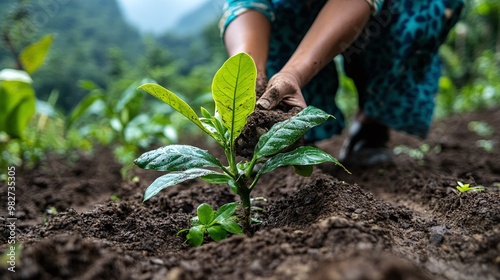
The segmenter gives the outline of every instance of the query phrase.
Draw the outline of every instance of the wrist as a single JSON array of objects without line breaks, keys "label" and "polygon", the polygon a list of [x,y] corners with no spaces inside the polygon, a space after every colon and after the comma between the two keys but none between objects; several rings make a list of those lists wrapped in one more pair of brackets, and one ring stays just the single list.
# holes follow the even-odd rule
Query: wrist
[{"label": "wrist", "polygon": [[303,88],[312,78],[318,71],[314,68],[320,63],[309,63],[304,61],[312,61],[307,59],[301,59],[296,62],[292,58],[283,68],[280,72],[290,76],[296,81],[300,88]]},{"label": "wrist", "polygon": [[[278,77],[279,75],[280,79],[286,78],[289,82],[291,82],[300,87],[302,86],[300,74],[296,71],[292,69],[286,69],[284,68],[274,75]],[[275,77],[273,76],[274,77],[270,79],[272,79]]]}]

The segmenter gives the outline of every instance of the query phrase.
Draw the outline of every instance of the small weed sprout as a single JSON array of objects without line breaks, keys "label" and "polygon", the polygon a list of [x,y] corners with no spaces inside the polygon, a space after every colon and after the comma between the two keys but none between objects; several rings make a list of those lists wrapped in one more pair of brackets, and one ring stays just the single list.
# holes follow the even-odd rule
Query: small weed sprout
[{"label": "small weed sprout", "polygon": [[414,159],[417,159],[420,165],[424,165],[425,164],[424,159],[426,154],[430,152],[432,152],[435,154],[439,154],[441,151],[441,146],[437,145],[432,148],[427,144],[423,144],[416,148],[412,148],[405,145],[400,145],[396,146],[393,150],[394,154],[398,155],[402,154],[406,154],[410,157]]},{"label": "small weed sprout", "polygon": [[[252,58],[243,52],[229,58],[217,72],[212,82],[212,95],[217,108],[213,115],[201,107],[202,117],[199,117],[189,105],[172,92],[156,84],[145,84],[139,87],[169,105],[195,124],[218,143],[224,151],[228,165],[224,165],[207,151],[193,146],[183,145],[169,145],[143,154],[133,162],[141,168],[169,172],[154,181],[146,190],[143,200],[148,200],[162,190],[187,180],[199,178],[213,184],[227,184],[233,192],[239,196],[243,214],[241,220],[244,229],[248,232],[252,219],[252,209],[250,193],[255,187],[262,175],[283,166],[297,166],[296,170],[302,175],[311,175],[313,165],[330,162],[343,166],[335,158],[318,148],[305,146],[288,152],[279,153],[299,139],[310,129],[324,122],[332,116],[317,108],[310,106],[306,108],[292,118],[276,124],[267,132],[261,136],[254,150],[253,157],[248,161],[236,162],[235,140],[241,133],[247,121],[247,117],[254,111],[256,100],[255,88],[257,71]],[[239,233],[243,232],[233,216],[238,204],[231,203],[221,206],[217,213],[207,204],[200,205],[197,210],[198,216],[193,219],[187,238],[190,244],[196,246],[201,245],[206,232],[216,241],[223,239],[228,233]]]},{"label": "small weed sprout", "polygon": [[489,137],[493,135],[494,131],[493,127],[487,123],[486,122],[478,121],[472,121],[468,123],[468,127],[469,131],[476,133],[479,136],[485,137]]},{"label": "small weed sprout", "polygon": [[476,192],[480,191],[484,191],[485,190],[484,186],[477,186],[473,187],[469,184],[465,184],[459,181],[457,181],[457,184],[456,188],[459,192],[459,194],[472,191]]},{"label": "small weed sprout", "polygon": [[44,214],[43,213],[42,223],[45,225],[48,221],[48,214],[49,216],[56,215],[58,213],[56,208],[52,206],[52,207],[47,208]]},{"label": "small weed sprout", "polygon": [[[468,127],[469,131],[476,133],[478,136],[487,138],[493,136],[494,134],[494,130],[492,126],[485,122],[479,121],[473,121],[469,122]],[[481,139],[476,141],[475,145],[477,146],[475,147],[481,148],[485,151],[489,153],[493,152],[495,148],[495,141],[486,139]]]}]

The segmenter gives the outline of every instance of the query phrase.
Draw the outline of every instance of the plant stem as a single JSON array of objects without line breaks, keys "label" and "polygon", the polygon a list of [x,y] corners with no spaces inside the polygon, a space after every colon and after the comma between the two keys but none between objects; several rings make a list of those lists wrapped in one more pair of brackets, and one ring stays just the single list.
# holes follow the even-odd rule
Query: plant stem
[{"label": "plant stem", "polygon": [[241,200],[244,217],[243,218],[243,225],[244,229],[248,234],[249,228],[250,230],[251,218],[251,207],[250,194],[251,190],[246,186],[246,178],[242,178],[245,176],[243,176],[235,182],[239,190],[239,195]]},{"label": "plant stem", "polygon": [[257,160],[257,158],[255,157],[253,157],[250,163],[248,169],[247,167],[246,174],[247,178],[250,178],[252,173]]},{"label": "plant stem", "polygon": [[238,176],[238,170],[235,162],[235,158],[231,156],[231,152],[230,148],[224,148],[224,150],[226,157],[228,161],[229,168],[231,176],[233,176],[233,178],[237,178]]}]

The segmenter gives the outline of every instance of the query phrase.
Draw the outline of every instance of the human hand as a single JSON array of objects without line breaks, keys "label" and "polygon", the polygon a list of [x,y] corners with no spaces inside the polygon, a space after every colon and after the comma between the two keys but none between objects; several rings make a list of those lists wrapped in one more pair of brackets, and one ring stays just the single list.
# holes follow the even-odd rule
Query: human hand
[{"label": "human hand", "polygon": [[290,73],[284,72],[277,72],[269,81],[266,89],[264,93],[257,102],[257,106],[261,108],[266,110],[271,109],[275,107],[281,102],[292,107],[306,108],[306,103],[302,94],[299,83],[299,79],[294,75]]}]

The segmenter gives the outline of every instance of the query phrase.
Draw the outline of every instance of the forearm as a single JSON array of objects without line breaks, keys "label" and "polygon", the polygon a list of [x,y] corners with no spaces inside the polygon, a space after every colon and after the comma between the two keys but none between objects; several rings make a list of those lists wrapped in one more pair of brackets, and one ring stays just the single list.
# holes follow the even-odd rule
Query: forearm
[{"label": "forearm", "polygon": [[300,82],[300,87],[304,86],[324,67],[331,62],[334,57],[342,52],[341,45],[350,45],[357,37],[369,18],[371,10],[369,4],[364,0],[329,0],[322,9],[311,27],[305,36],[295,52],[282,70],[282,72],[290,73],[296,76]]},{"label": "forearm", "polygon": [[256,11],[248,11],[237,17],[234,21],[230,23],[225,32],[224,39],[227,51],[230,56],[242,52],[248,53],[255,61],[259,73],[265,73],[265,70],[268,56],[269,46],[269,41],[271,29],[271,25],[268,19],[260,13]]}]

